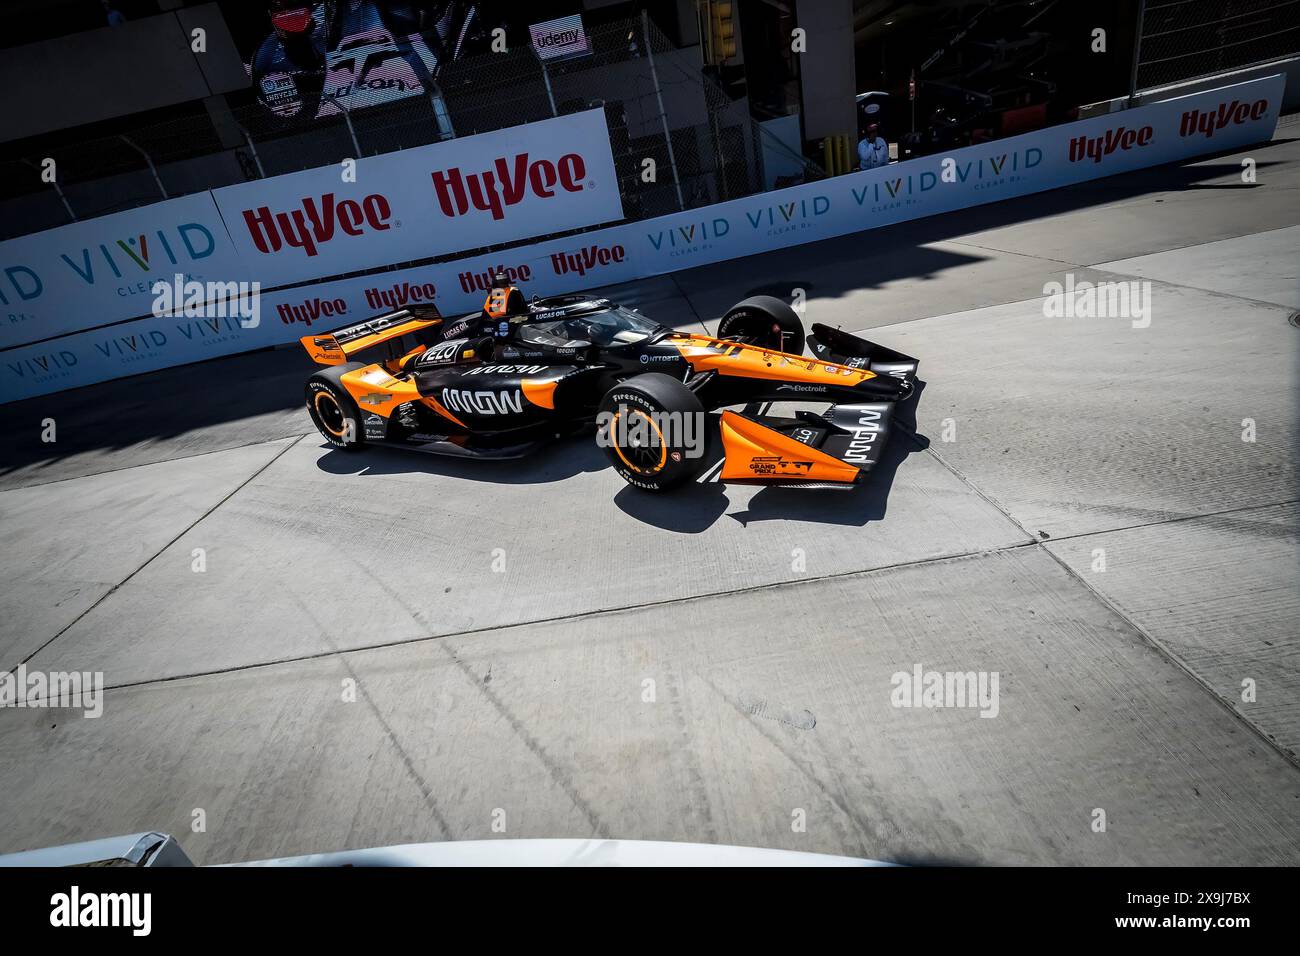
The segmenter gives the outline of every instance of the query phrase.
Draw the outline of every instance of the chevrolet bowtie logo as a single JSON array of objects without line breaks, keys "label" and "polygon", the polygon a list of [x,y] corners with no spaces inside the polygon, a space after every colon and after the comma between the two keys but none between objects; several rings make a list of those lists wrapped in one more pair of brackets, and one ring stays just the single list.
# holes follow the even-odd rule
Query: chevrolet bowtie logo
[{"label": "chevrolet bowtie logo", "polygon": [[381,405],[391,400],[393,395],[380,392],[373,392],[361,397],[360,401],[364,404],[371,405]]}]

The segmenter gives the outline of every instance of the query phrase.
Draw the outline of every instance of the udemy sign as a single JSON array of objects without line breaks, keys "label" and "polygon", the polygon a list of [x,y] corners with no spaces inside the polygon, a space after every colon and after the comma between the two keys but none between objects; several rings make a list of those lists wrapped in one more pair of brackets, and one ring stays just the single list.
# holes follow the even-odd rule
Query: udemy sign
[{"label": "udemy sign", "polygon": [[529,29],[533,48],[539,60],[546,61],[566,59],[572,57],[590,55],[591,49],[580,14],[575,14],[570,16],[532,25]]}]

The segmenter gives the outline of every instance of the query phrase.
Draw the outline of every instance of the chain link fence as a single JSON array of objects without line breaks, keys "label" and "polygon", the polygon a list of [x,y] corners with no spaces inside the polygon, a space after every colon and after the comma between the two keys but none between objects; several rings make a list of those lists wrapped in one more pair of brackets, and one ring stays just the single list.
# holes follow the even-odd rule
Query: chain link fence
[{"label": "chain link fence", "polygon": [[[626,217],[635,220],[739,197],[763,190],[761,128],[749,115],[745,100],[734,101],[702,70],[698,48],[679,49],[645,16],[594,27],[588,32],[591,55],[543,64],[528,47],[464,58],[444,68],[435,91],[353,111],[336,110],[307,124],[282,119],[256,102],[208,111],[116,135],[0,157],[7,174],[0,177],[0,202],[21,197],[36,211],[28,221],[5,222],[2,238],[220,186],[426,145],[451,136],[466,136],[594,108],[604,108]],[[39,172],[47,159],[54,159],[57,183],[43,182]],[[800,157],[809,179],[823,175],[816,166]]]},{"label": "chain link fence", "polygon": [[1199,78],[1295,54],[1300,50],[1300,0],[1149,0],[1144,5],[1135,75],[1135,88],[1140,91]]}]

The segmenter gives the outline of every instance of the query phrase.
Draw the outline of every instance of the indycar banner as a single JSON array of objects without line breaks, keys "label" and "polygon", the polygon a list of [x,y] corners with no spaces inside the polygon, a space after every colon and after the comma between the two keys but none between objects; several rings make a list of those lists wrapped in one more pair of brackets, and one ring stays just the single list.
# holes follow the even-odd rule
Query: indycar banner
[{"label": "indycar banner", "polygon": [[603,108],[425,146],[216,189],[215,200],[243,262],[267,288],[459,252],[623,219],[623,211]]},{"label": "indycar banner", "polygon": [[169,281],[178,273],[197,280],[236,281],[248,279],[210,193],[204,192],[0,242],[0,349],[149,314],[155,297],[150,288],[160,279]]},{"label": "indycar banner", "polygon": [[448,317],[481,307],[494,271],[505,271],[528,297],[591,289],[863,230],[1260,142],[1274,134],[1285,78],[1276,76],[970,147],[658,218],[611,227],[484,255],[262,294],[260,320],[253,328],[233,318],[149,318],[0,352],[0,402],[274,344],[289,343],[313,329],[326,330],[409,305],[432,302]]}]

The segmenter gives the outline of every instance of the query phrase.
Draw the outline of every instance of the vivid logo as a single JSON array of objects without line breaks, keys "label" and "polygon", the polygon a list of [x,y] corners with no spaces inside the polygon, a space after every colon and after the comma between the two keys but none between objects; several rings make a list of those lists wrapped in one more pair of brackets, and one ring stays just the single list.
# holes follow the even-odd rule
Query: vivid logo
[{"label": "vivid logo", "polygon": [[794,221],[822,215],[829,211],[831,201],[825,196],[814,196],[810,202],[806,199],[773,205],[745,214],[752,228],[759,229],[765,224],[770,227],[785,225]]},{"label": "vivid logo", "polygon": [[262,255],[277,252],[285,245],[301,249],[310,257],[318,255],[320,246],[330,241],[338,231],[353,237],[362,236],[366,230],[383,231],[390,229],[391,206],[382,194],[370,194],[360,201],[350,200],[336,201],[334,193],[327,193],[318,200],[309,196],[301,200],[300,207],[287,212],[272,213],[266,205],[253,210],[245,210],[242,215],[255,246]]},{"label": "vivid logo", "polygon": [[556,186],[570,193],[582,192],[586,171],[585,162],[578,153],[565,154],[555,163],[544,159],[530,162],[528,152],[516,154],[511,162],[499,157],[490,169],[476,173],[464,174],[459,167],[432,172],[432,180],[443,215],[452,218],[466,214],[471,207],[483,211],[490,211],[494,220],[503,220],[506,207],[514,206],[523,200],[527,189],[541,199],[556,196]]},{"label": "vivid logo", "polygon": [[15,362],[7,362],[6,367],[14,375],[20,378],[34,377],[38,379],[56,373],[69,371],[79,362],[78,355],[65,349],[54,352],[23,358]]},{"label": "vivid logo", "polygon": [[1115,129],[1107,130],[1103,135],[1094,137],[1082,136],[1075,137],[1070,141],[1068,158],[1071,163],[1089,159],[1096,163],[1100,163],[1104,157],[1119,151],[1124,151],[1149,145],[1153,137],[1153,127],[1145,126],[1135,130],[1121,126]]},{"label": "vivid logo", "polygon": [[858,206],[864,205],[869,195],[875,203],[898,199],[899,197],[927,191],[936,185],[937,177],[933,172],[925,171],[916,176],[910,174],[904,177],[897,177],[891,180],[869,183],[850,189],[855,201]]},{"label": "vivid logo", "polygon": [[[149,272],[163,260],[168,270],[181,265],[182,260],[197,261],[212,255],[217,245],[211,231],[201,224],[192,222],[181,224],[170,231],[162,229],[116,239],[59,254],[59,259],[85,284],[93,286],[105,275],[111,275],[112,280],[121,280],[130,275]],[[34,269],[19,264],[3,269],[4,283],[0,283],[0,304],[9,305],[12,299],[19,301],[31,301],[43,295],[45,283]]]},{"label": "vivid logo", "polygon": [[1229,103],[1220,104],[1219,109],[1206,111],[1192,110],[1183,113],[1180,122],[1180,138],[1200,134],[1211,139],[1214,134],[1230,125],[1239,125],[1249,120],[1259,120],[1268,112],[1268,101],[1264,99],[1257,100],[1252,104],[1241,103],[1235,99]]},{"label": "vivid logo", "polygon": [[725,218],[719,217],[709,221],[703,220],[699,222],[645,234],[656,251],[661,251],[666,247],[671,250],[691,248],[703,242],[719,239],[727,235],[730,230],[730,222]]}]

